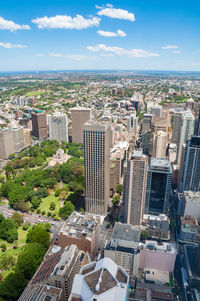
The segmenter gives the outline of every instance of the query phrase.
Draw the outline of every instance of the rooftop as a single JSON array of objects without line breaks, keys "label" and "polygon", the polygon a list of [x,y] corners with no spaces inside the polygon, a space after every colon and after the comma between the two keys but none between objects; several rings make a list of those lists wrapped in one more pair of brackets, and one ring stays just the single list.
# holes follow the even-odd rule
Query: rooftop
[{"label": "rooftop", "polygon": [[168,159],[160,158],[162,159],[154,158],[152,156],[151,161],[151,162],[149,166],[151,170],[161,170],[165,171],[172,172],[172,167],[170,161],[166,160]]},{"label": "rooftop", "polygon": [[184,191],[184,196],[186,201],[189,202],[200,202],[200,192],[186,191]]},{"label": "rooftop", "polygon": [[146,240],[145,243],[139,243],[140,248],[143,249],[148,249],[152,251],[163,252],[172,254],[176,254],[177,252],[177,250],[176,243],[172,243],[166,242],[159,243],[156,241]]},{"label": "rooftop", "polygon": [[100,301],[125,301],[127,293],[128,285],[129,281],[129,277],[125,271],[114,263],[111,259],[107,258],[103,258],[97,262],[92,262],[87,265],[82,267],[80,274],[76,275],[73,283],[72,292],[71,296],[69,300],[71,301],[80,299],[73,299],[76,298],[83,298],[80,300],[85,300],[92,301],[96,300]]},{"label": "rooftop", "polygon": [[73,212],[68,219],[64,224],[61,229],[59,234],[61,234],[69,236],[75,238],[80,238],[78,239],[85,238],[91,240],[96,230],[97,226],[101,223],[101,219],[100,216],[91,214],[75,212]]}]

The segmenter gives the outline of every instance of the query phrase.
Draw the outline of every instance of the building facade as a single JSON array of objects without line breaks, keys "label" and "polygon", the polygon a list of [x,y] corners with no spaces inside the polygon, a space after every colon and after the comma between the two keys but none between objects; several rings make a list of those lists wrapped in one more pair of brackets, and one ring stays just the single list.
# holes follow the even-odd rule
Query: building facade
[{"label": "building facade", "polygon": [[32,118],[32,135],[40,139],[46,138],[48,134],[47,125],[47,124],[46,114],[41,112],[43,111],[37,111],[39,112],[34,112],[31,114]]},{"label": "building facade", "polygon": [[50,140],[55,140],[59,142],[60,144],[62,141],[67,142],[68,142],[68,134],[67,115],[59,112],[56,113],[48,116],[49,137]]},{"label": "building facade", "polygon": [[83,127],[84,123],[85,123],[91,119],[92,115],[91,109],[82,107],[76,107],[71,109],[72,128],[72,142],[77,143],[83,143]]},{"label": "building facade", "polygon": [[110,186],[110,127],[110,123],[98,123],[93,121],[89,121],[83,125],[84,145],[84,162],[85,184],[85,203],[86,211],[92,213],[96,214],[105,215],[109,204]]}]

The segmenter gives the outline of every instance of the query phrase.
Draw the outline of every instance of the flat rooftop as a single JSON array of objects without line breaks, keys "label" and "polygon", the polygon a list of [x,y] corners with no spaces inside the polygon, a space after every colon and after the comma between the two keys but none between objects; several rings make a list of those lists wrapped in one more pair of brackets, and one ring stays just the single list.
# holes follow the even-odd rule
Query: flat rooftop
[{"label": "flat rooftop", "polygon": [[200,192],[186,191],[184,191],[184,196],[186,201],[189,202],[200,202]]},{"label": "flat rooftop", "polygon": [[156,241],[146,240],[145,243],[139,243],[140,248],[152,250],[152,251],[163,252],[172,254],[176,254],[177,252],[176,243],[172,243],[166,242],[159,243]]},{"label": "flat rooftop", "polygon": [[139,242],[140,240],[140,227],[138,226],[133,226],[129,224],[124,224],[117,222],[114,227],[112,234],[111,239],[117,240],[121,240],[130,241]]},{"label": "flat rooftop", "polygon": [[165,171],[172,172],[172,167],[170,161],[167,160],[163,158],[160,159],[156,158],[151,158],[151,162],[149,166],[151,170],[160,170]]},{"label": "flat rooftop", "polygon": [[78,239],[85,238],[91,240],[96,230],[97,226],[101,223],[101,219],[100,216],[92,214],[73,212],[68,219],[64,224],[61,229],[59,234],[66,235],[73,238],[80,238]]}]

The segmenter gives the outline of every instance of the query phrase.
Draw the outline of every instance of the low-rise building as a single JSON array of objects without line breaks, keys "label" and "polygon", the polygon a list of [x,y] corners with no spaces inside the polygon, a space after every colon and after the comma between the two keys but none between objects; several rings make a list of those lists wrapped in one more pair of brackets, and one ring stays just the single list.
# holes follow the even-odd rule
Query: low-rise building
[{"label": "low-rise building", "polygon": [[76,245],[70,245],[63,249],[59,246],[54,246],[50,248],[45,257],[43,261],[33,277],[30,282],[30,285],[43,284],[48,285],[62,289],[62,300],[68,300],[69,296],[71,292],[72,285],[75,274],[79,273],[81,266],[81,262],[85,256],[84,252],[80,251]]},{"label": "low-rise building", "polygon": [[18,301],[45,301],[49,300],[54,301],[62,301],[62,290],[63,289],[54,287],[47,285],[38,284],[34,285],[29,285],[23,292]]},{"label": "low-rise building", "polygon": [[180,242],[189,243],[194,243],[198,242],[199,238],[199,228],[198,224],[197,219],[194,218],[189,216],[184,217],[186,218],[182,217],[180,218],[181,222],[180,236],[179,239]]},{"label": "low-rise building", "polygon": [[100,216],[92,214],[85,213],[73,212],[68,219],[63,225],[58,235],[58,244],[63,248],[72,244],[77,245],[79,249],[89,253],[93,259],[100,244],[101,219]]},{"label": "low-rise building", "polygon": [[111,238],[106,247],[104,251],[104,256],[111,259],[118,265],[125,269],[128,274],[137,276],[139,267],[139,260],[140,252],[139,247],[140,233],[140,229],[138,226],[134,226],[127,224],[115,223]]},{"label": "low-rise building", "polygon": [[73,284],[72,291],[69,301],[79,301],[83,300],[92,301],[125,301],[127,297],[128,286],[129,282],[129,277],[127,273],[120,267],[109,258],[104,258],[96,262],[92,262],[87,265],[83,266],[79,274],[75,276]]},{"label": "low-rise building", "polygon": [[148,232],[148,235],[154,238],[160,238],[166,240],[168,240],[170,237],[170,233],[169,229],[170,221],[166,214],[162,214],[158,215],[144,214],[142,224],[144,230]]},{"label": "low-rise building", "polygon": [[198,222],[200,222],[200,192],[186,191],[184,191],[182,202],[182,204],[181,215],[185,217],[186,216],[191,216],[197,219]]}]

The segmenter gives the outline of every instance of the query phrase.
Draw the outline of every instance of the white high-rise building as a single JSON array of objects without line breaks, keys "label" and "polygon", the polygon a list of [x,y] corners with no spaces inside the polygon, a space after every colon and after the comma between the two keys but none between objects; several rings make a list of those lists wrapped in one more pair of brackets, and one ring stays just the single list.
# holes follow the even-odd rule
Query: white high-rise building
[{"label": "white high-rise building", "polygon": [[86,211],[92,213],[102,215],[106,214],[107,209],[109,201],[110,185],[110,135],[110,123],[98,123],[94,121],[89,121],[83,125],[84,149],[84,161],[85,183],[85,197]]},{"label": "white high-rise building", "polygon": [[19,152],[25,148],[25,143],[24,130],[23,126],[19,126],[15,125],[17,126],[12,127],[13,143],[14,141],[15,152]]},{"label": "white high-rise building", "polygon": [[191,110],[187,110],[182,114],[181,121],[180,134],[179,136],[177,154],[177,164],[179,165],[181,161],[182,149],[183,144],[186,143],[187,140],[191,140],[190,139],[194,132],[195,119],[193,114],[192,114]]},{"label": "white high-rise building", "polygon": [[48,117],[49,135],[49,139],[52,140],[57,140],[60,144],[62,141],[67,142],[68,142],[68,134],[67,115],[63,113],[59,112],[57,112],[52,115],[49,115]]}]

